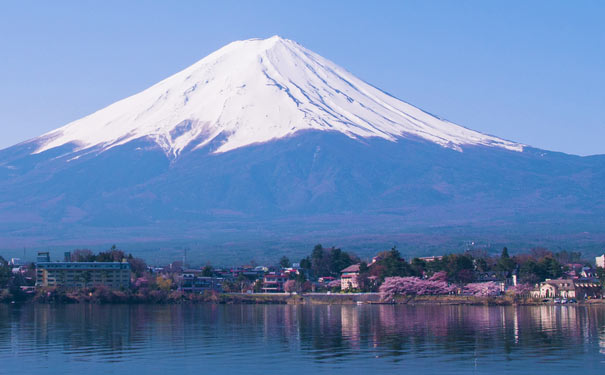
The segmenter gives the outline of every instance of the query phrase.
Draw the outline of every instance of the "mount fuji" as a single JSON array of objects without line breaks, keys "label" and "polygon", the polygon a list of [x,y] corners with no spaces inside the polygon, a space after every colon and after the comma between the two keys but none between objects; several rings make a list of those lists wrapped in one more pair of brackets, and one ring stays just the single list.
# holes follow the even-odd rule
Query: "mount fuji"
[{"label": "mount fuji", "polygon": [[461,238],[497,237],[504,233],[556,238],[593,234],[585,243],[596,246],[605,227],[605,156],[582,157],[541,150],[477,132],[435,117],[372,86],[337,65],[290,40],[274,37],[233,42],[180,72],[139,93],[39,137],[0,151],[0,239],[6,248],[43,245],[68,246],[115,242],[154,244],[176,241],[192,242],[223,255],[237,243],[269,249],[286,246],[283,239],[306,245],[323,240],[370,244],[389,241],[405,233],[456,233]]}]

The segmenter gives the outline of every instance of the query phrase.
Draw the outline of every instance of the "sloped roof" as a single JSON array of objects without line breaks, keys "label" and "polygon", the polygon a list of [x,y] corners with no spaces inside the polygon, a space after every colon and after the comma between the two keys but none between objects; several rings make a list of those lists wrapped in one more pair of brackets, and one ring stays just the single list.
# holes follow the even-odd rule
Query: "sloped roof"
[{"label": "sloped roof", "polygon": [[571,279],[558,279],[554,280],[548,280],[544,282],[551,285],[552,285],[559,289],[564,290],[574,290],[575,286],[574,285],[574,281]]},{"label": "sloped roof", "polygon": [[347,267],[340,272],[342,273],[359,272],[360,264],[355,264],[348,267]]}]

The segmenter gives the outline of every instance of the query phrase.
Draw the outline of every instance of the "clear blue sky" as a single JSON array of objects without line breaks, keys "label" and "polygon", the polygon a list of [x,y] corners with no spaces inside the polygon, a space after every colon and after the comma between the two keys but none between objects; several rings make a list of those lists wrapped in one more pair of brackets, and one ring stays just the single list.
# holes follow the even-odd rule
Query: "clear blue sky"
[{"label": "clear blue sky", "polygon": [[542,148],[584,155],[605,152],[605,1],[513,1],[503,2],[471,1],[245,1],[80,1],[67,2],[4,1],[0,3],[0,149],[31,138],[75,120],[122,98],[135,93],[182,69],[233,40],[279,35],[294,40],[337,63],[368,82],[427,111],[473,129]]}]

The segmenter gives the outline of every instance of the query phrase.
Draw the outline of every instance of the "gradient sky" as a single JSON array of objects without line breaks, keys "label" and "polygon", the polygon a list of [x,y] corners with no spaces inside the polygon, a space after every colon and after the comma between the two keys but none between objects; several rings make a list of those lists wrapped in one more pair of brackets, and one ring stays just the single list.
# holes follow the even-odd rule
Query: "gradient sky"
[{"label": "gradient sky", "polygon": [[541,148],[583,155],[605,153],[605,1],[519,1],[497,2],[475,1],[304,1],[295,3],[284,1],[79,1],[67,2],[0,1],[0,130],[0,148],[40,135],[139,91],[184,68],[233,40],[279,35],[294,40],[340,65],[366,81],[422,109],[472,129]]}]

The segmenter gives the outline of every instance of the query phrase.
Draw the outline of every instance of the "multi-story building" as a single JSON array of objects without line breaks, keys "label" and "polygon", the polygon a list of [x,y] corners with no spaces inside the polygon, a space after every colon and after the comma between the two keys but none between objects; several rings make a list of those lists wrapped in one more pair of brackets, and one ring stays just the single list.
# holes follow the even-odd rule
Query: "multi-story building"
[{"label": "multi-story building", "polygon": [[346,268],[341,271],[341,290],[355,289],[359,288],[359,284],[360,264],[355,264]]},{"label": "multi-story building", "polygon": [[[36,263],[36,287],[54,287],[77,288],[84,288],[98,286],[105,286],[114,289],[127,288],[130,284],[130,265],[126,262],[56,262],[44,261]],[[48,257],[39,257],[39,259],[49,260]]]},{"label": "multi-story building", "polygon": [[553,279],[555,280],[548,279],[538,285],[531,293],[532,297],[537,298],[573,298],[581,300],[592,298],[602,298],[602,292],[601,285],[596,280],[584,279]]},{"label": "multi-story building", "polygon": [[263,284],[262,289],[264,293],[282,293],[285,291],[284,286],[288,280],[288,276],[285,274],[265,274],[263,280]]},{"label": "multi-story building", "polygon": [[184,270],[179,278],[179,289],[186,292],[201,293],[205,291],[212,291],[221,292],[223,291],[222,286],[225,279],[221,278],[208,276],[202,276],[201,270]]},{"label": "multi-story building", "polygon": [[601,268],[605,268],[605,254],[602,255],[597,257],[596,258],[596,266]]}]

